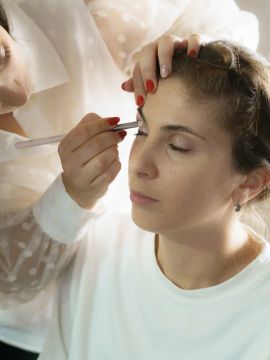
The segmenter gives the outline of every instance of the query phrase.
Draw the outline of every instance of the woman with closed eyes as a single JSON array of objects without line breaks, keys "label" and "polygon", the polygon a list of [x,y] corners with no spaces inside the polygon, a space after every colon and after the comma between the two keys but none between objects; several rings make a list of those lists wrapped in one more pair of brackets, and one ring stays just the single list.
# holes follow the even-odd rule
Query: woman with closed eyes
[{"label": "woman with closed eyes", "polygon": [[[195,56],[199,48],[199,37],[193,32],[240,41],[255,50],[258,43],[258,22],[254,15],[241,11],[233,1],[139,0],[92,1],[74,0],[2,0],[0,10],[0,302],[0,356],[15,359],[35,359],[43,344],[51,311],[56,279],[69,263],[78,250],[80,241],[86,238],[90,223],[103,212],[104,205],[112,211],[129,212],[127,177],[127,162],[132,137],[128,136],[122,142],[125,133],[109,132],[121,118],[122,122],[131,121],[138,105],[142,107],[148,93],[154,93],[158,85],[156,77],[156,53],[162,77],[167,77],[171,71],[171,59],[174,48],[186,48],[189,56]],[[49,145],[21,150],[15,149],[15,142],[59,134],[68,134],[58,153],[58,145]],[[122,89],[134,92],[136,105],[133,98],[119,88],[123,81]],[[92,139],[92,126],[96,124],[99,130]],[[88,114],[93,111],[106,118],[102,123],[102,118]],[[189,39],[183,41],[174,35]],[[100,202],[95,201],[106,193]]]},{"label": "woman with closed eyes", "polygon": [[[154,359],[158,360],[171,359],[205,360],[224,359],[265,360],[269,359],[270,313],[270,254],[269,235],[265,235],[256,222],[249,221],[260,207],[269,208],[270,158],[270,69],[263,60],[240,46],[224,41],[216,41],[202,46],[197,58],[189,57],[184,50],[175,52],[171,75],[165,79],[160,78],[156,92],[147,96],[144,106],[138,108],[138,132],[132,146],[129,161],[129,184],[132,207],[131,215],[108,212],[91,223],[87,241],[82,241],[74,259],[58,279],[58,288],[51,328],[39,360],[90,359]],[[104,120],[92,114],[88,132],[99,133],[98,126],[105,127]],[[72,143],[71,133],[60,145],[60,153]]]}]

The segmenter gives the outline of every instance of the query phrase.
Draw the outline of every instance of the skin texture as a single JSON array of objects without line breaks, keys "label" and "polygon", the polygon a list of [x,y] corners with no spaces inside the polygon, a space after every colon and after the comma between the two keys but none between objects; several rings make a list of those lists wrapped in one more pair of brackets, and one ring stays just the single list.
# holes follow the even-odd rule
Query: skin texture
[{"label": "skin texture", "polygon": [[[260,169],[247,176],[238,173],[232,168],[230,135],[219,127],[216,119],[217,107],[210,103],[201,103],[189,97],[186,86],[181,80],[174,78],[160,80],[156,94],[148,94],[145,105],[142,110],[147,123],[141,120],[139,129],[144,135],[137,136],[131,151],[129,166],[129,181],[131,191],[141,192],[158,201],[142,205],[133,201],[132,210],[133,220],[139,227],[158,234],[156,244],[157,261],[164,274],[178,286],[185,289],[203,288],[217,284],[233,276],[254,259],[261,250],[261,245],[250,238],[239,221],[234,210],[234,205],[239,199],[241,204],[254,197],[269,183],[269,173],[264,169]],[[181,125],[191,128],[206,140],[183,132],[160,130],[166,125]],[[171,145],[189,150],[189,152],[181,152],[171,149]]]},{"label": "skin texture", "polygon": [[3,27],[0,27],[0,74],[1,72],[0,81],[0,114],[10,113],[16,109],[16,108],[25,104],[30,94],[30,82],[22,54],[20,52],[15,42],[6,31]]}]

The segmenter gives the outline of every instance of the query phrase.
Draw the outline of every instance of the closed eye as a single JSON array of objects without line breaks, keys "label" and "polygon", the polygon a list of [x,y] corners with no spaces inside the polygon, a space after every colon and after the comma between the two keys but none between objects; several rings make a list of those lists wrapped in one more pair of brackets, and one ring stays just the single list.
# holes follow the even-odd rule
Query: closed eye
[{"label": "closed eye", "polygon": [[11,57],[11,51],[9,47],[9,46],[4,43],[2,45],[2,51],[0,53],[0,60],[1,64],[5,64],[8,63]]},{"label": "closed eye", "polygon": [[138,136],[146,136],[148,135],[140,130],[137,130],[139,131],[135,134],[133,135]]},{"label": "closed eye", "polygon": [[179,148],[181,147],[176,147],[175,145],[171,144],[169,144],[169,147],[174,151],[176,151],[186,153],[190,151],[189,149]]},{"label": "closed eye", "polygon": [[[179,152],[186,153],[190,151],[189,149],[186,149],[178,147],[172,144],[167,145],[169,146],[171,150]],[[139,130],[138,131],[136,134],[133,134],[137,137],[138,136],[147,136],[147,134]]]}]

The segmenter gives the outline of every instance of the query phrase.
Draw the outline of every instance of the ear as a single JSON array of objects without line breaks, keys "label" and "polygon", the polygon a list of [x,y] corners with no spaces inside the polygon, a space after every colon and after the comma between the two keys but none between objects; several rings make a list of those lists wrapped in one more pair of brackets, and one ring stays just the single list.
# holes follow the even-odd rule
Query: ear
[{"label": "ear", "polygon": [[240,204],[244,204],[255,197],[263,190],[270,185],[270,169],[264,168],[258,168],[249,174],[245,176],[245,181],[238,186],[234,191],[233,196],[232,194],[232,199],[234,203],[240,202]]}]

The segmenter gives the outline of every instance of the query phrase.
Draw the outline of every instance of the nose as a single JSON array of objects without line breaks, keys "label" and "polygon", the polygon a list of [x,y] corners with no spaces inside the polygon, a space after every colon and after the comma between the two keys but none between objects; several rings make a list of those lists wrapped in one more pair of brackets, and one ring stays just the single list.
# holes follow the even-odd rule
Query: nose
[{"label": "nose", "polygon": [[13,83],[9,83],[4,86],[0,86],[0,96],[1,102],[14,106],[20,106],[24,105],[27,101],[27,93],[22,85],[15,80]]},{"label": "nose", "polygon": [[146,139],[144,142],[140,142],[134,143],[130,153],[129,166],[129,171],[130,175],[140,178],[149,179],[153,179],[158,176],[157,157],[157,153],[155,150],[154,146],[150,144],[146,144]]},{"label": "nose", "polygon": [[26,65],[21,54],[15,46],[12,49],[9,61],[7,63],[0,65],[1,69],[0,86],[0,102],[12,106],[18,107],[24,105],[27,101],[30,93],[31,85],[30,79]]}]

